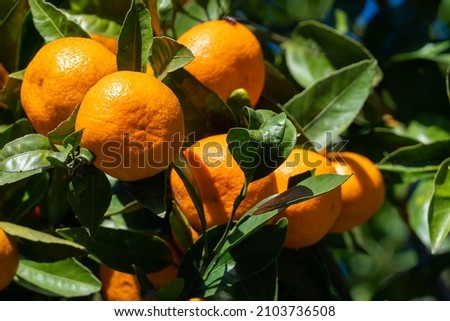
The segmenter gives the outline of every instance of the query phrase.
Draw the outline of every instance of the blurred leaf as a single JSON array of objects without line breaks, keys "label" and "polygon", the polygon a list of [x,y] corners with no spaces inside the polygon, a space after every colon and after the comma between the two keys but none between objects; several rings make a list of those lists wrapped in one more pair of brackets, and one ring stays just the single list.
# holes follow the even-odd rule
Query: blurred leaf
[{"label": "blurred leaf", "polygon": [[335,138],[348,128],[363,106],[371,91],[377,65],[375,60],[365,60],[333,72],[326,77],[318,81],[302,92],[294,97],[284,105],[282,109],[288,114],[290,118],[300,125],[306,133],[310,140],[322,147],[326,147],[330,136]]},{"label": "blurred leaf", "polygon": [[21,71],[17,71],[10,74],[9,75],[10,78],[18,80],[23,80],[25,72],[25,70],[19,70]]},{"label": "blurred leaf", "polygon": [[177,299],[177,298],[182,292],[184,288],[184,280],[180,278],[176,278],[163,286],[163,287],[156,292],[156,296],[158,300],[167,301],[173,301]]},{"label": "blurred leaf", "polygon": [[[56,128],[49,132],[47,136],[51,143],[56,144],[60,144],[70,135],[74,132],[75,132],[75,123],[79,108],[80,105],[77,105],[76,107],[68,118],[59,124]],[[79,144],[72,144],[75,150]]]},{"label": "blurred leaf", "polygon": [[81,224],[88,228],[91,237],[94,237],[101,222],[110,204],[112,195],[110,184],[105,174],[95,167],[91,165],[92,166],[83,166],[77,170],[76,175],[70,182],[67,196],[69,202]]},{"label": "blurred leaf", "polygon": [[19,239],[19,250],[22,256],[37,261],[44,262],[55,261],[86,254],[86,251],[84,247],[76,243],[41,232],[27,227],[6,222],[0,222],[0,227],[6,231],[9,234]]},{"label": "blurred leaf", "polygon": [[430,247],[430,233],[428,219],[429,208],[431,200],[433,193],[434,186],[433,179],[429,178],[430,179],[422,179],[418,181],[408,201],[407,205],[408,221],[411,228],[420,239],[425,246]]},{"label": "blurred leaf", "polygon": [[194,59],[192,52],[185,46],[168,37],[154,37],[149,58],[156,77],[161,80],[165,78],[167,74],[185,66]]},{"label": "blurred leaf", "polygon": [[[305,21],[299,23],[297,27],[293,32],[290,40],[286,41],[282,45],[286,52],[286,63],[292,75],[297,81],[301,85],[306,88],[318,80],[332,73],[336,70],[352,65],[365,60],[369,60],[373,61],[375,59],[369,51],[359,43],[353,39],[341,34],[336,30],[332,28],[315,21]],[[381,71],[375,64],[373,67],[372,83],[375,84],[381,79],[382,75]]]},{"label": "blurred leaf", "polygon": [[383,158],[378,165],[379,168],[384,171],[415,173],[419,173],[436,171],[440,165],[449,155],[448,151],[450,150],[450,139],[436,141],[429,144],[424,144],[420,143],[415,145],[400,148]]},{"label": "blurred leaf", "polygon": [[287,225],[287,220],[283,218],[275,225],[266,225],[257,231],[248,236],[245,240],[222,254],[219,260],[214,260],[208,267],[201,290],[205,297],[211,296],[237,282],[253,275],[269,267],[277,258],[282,249],[284,242]]},{"label": "blurred leaf", "polygon": [[74,21],[84,30],[89,33],[92,33],[109,37],[118,37],[120,32],[121,26],[117,23],[111,20],[99,17],[100,16],[85,14],[73,14],[65,13],[69,18]]},{"label": "blurred leaf", "polygon": [[399,62],[408,60],[421,59],[425,59],[446,64],[450,64],[450,55],[448,52],[450,48],[450,41],[443,41],[438,43],[429,43],[417,50],[399,54],[395,55],[391,57],[391,62]]},{"label": "blurred leaf", "polygon": [[193,243],[192,233],[191,232],[191,228],[187,220],[179,208],[176,203],[173,203],[172,211],[170,214],[169,218],[171,229],[173,236],[176,241],[177,246],[180,246],[183,253],[186,252]]},{"label": "blurred leaf", "polygon": [[277,68],[269,62],[265,60],[265,80],[264,87],[260,101],[259,105],[266,107],[267,106],[273,105],[273,107],[278,109],[278,104],[284,104],[299,92],[293,83]]},{"label": "blurred leaf", "polygon": [[20,46],[20,35],[22,31],[22,26],[23,20],[28,10],[28,1],[21,1],[10,0],[6,1],[0,1],[0,44],[2,44],[0,52],[0,62],[3,64],[7,71],[12,72],[17,70],[19,61],[18,62]]},{"label": "blurred leaf", "polygon": [[278,284],[277,263],[273,263],[263,270],[254,275],[244,279],[223,290],[218,292],[214,297],[214,300],[225,301],[230,301],[234,300],[241,301],[277,301]]},{"label": "blurred leaf", "polygon": [[450,137],[450,120],[447,119],[438,114],[426,114],[417,117],[409,123],[405,131],[405,134],[416,139],[420,142],[426,144],[430,143],[437,140],[444,139]]},{"label": "blurred leaf", "polygon": [[18,70],[24,70],[28,65],[35,55],[45,43],[45,39],[41,36],[35,25],[33,20],[33,16],[30,10],[28,10],[22,22],[21,30],[20,43],[20,53],[19,57]]},{"label": "blurred leaf", "polygon": [[436,174],[434,181],[434,190],[429,209],[429,221],[431,245],[432,253],[436,253],[446,238],[450,231],[450,158],[448,158],[442,162]]},{"label": "blurred leaf", "polygon": [[147,67],[148,61],[149,50],[152,45],[153,39],[150,14],[142,0],[132,0],[132,3],[123,23],[119,36],[118,45],[117,61],[118,69],[121,70],[140,71],[145,72]]},{"label": "blurred leaf", "polygon": [[137,201],[148,209],[153,213],[158,214],[165,213],[166,209],[166,177],[167,171],[163,171],[153,176],[145,179],[131,182],[121,182],[125,188]]},{"label": "blurred leaf", "polygon": [[430,293],[430,288],[441,272],[450,267],[450,252],[442,254],[428,257],[412,269],[399,273],[390,278],[385,284],[374,296],[373,300],[409,300],[424,296]]},{"label": "blurred leaf", "polygon": [[0,130],[0,148],[3,148],[5,144],[20,137],[33,133],[34,131],[31,125],[28,120],[29,119],[23,118],[15,122],[6,126],[6,127]]},{"label": "blurred leaf", "polygon": [[333,300],[337,299],[331,287],[328,272],[324,261],[317,251],[312,247],[296,250],[284,248],[278,259],[278,272],[280,292],[278,300],[305,300],[309,301],[322,300]]},{"label": "blurred leaf", "polygon": [[404,132],[400,132],[394,129],[382,127],[376,127],[357,135],[352,135],[347,141],[346,149],[363,154],[375,162],[381,161],[382,158],[398,149],[402,147],[419,144],[419,141]]},{"label": "blurred leaf", "polygon": [[89,38],[88,34],[78,25],[74,22],[68,19],[64,13],[52,4],[43,0],[28,0],[33,17],[34,25],[46,42],[50,42],[57,39],[72,36]]},{"label": "blurred leaf", "polygon": [[275,114],[271,111],[265,113],[261,110],[254,111],[247,108],[249,128],[250,126],[258,125],[254,122],[264,121],[255,129],[233,128],[228,132],[227,137],[228,148],[236,162],[244,173],[248,183],[263,178],[275,170],[280,165],[284,162],[294,147],[297,137],[297,133],[294,126],[284,113],[279,114]]},{"label": "blurred leaf", "polygon": [[292,20],[302,21],[300,20],[311,19],[320,20],[324,19],[331,8],[335,0],[305,0],[301,1],[295,0],[286,0],[286,11]]},{"label": "blurred leaf", "polygon": [[68,228],[58,229],[57,233],[68,239],[85,246],[91,255],[99,261],[113,269],[128,273],[134,274],[133,265],[138,267],[146,273],[155,272],[164,268],[173,261],[170,250],[166,243],[159,237],[136,232],[99,227],[96,237],[92,239],[84,228]]},{"label": "blurred leaf", "polygon": [[47,191],[49,176],[47,173],[42,173],[33,176],[27,179],[25,186],[20,190],[10,202],[4,206],[2,210],[8,216],[8,221],[13,222],[18,222],[44,197]]},{"label": "blurred leaf", "polygon": [[101,282],[95,277],[91,271],[74,259],[69,259],[52,263],[39,263],[22,259],[18,268],[17,275],[19,279],[18,284],[25,282],[24,287],[28,283],[43,290],[54,294],[54,295],[68,298],[86,296],[94,293],[100,291],[101,287]]},{"label": "blurred leaf", "polygon": [[237,122],[231,109],[212,91],[201,83],[194,77],[184,69],[178,69],[166,77],[164,81],[176,95],[180,101],[182,107],[185,120],[185,125],[186,139],[190,142],[214,134],[225,133],[231,128],[235,126]]}]

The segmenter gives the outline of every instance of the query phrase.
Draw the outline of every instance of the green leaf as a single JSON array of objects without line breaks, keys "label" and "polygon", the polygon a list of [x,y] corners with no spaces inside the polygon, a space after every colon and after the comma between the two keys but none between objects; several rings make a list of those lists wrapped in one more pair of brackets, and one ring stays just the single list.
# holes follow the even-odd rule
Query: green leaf
[{"label": "green leaf", "polygon": [[295,96],[281,108],[288,114],[289,118],[302,127],[309,139],[322,148],[326,147],[330,140],[330,136],[334,138],[346,130],[360,111],[371,91],[377,64],[375,60],[365,60],[330,73],[329,75],[313,84],[301,93]]},{"label": "green leaf", "polygon": [[431,199],[433,195],[434,186],[433,177],[419,180],[415,185],[407,204],[408,222],[411,228],[419,238],[425,246],[430,247],[430,234],[428,218],[429,220],[429,211]]},{"label": "green leaf", "polygon": [[378,292],[374,295],[373,300],[388,300],[392,301],[399,300],[404,301],[414,299],[431,293],[430,287],[439,276],[440,273],[450,267],[450,253],[445,253],[440,255],[430,256],[423,260],[416,266],[409,270],[401,272],[390,278]]},{"label": "green leaf", "polygon": [[247,237],[245,241],[234,247],[222,254],[219,260],[213,262],[207,269],[207,274],[204,278],[204,282],[200,289],[205,297],[211,296],[237,282],[253,275],[260,271],[264,270],[274,262],[282,249],[284,242],[287,225],[287,219],[282,219],[275,225],[266,225],[251,235]]},{"label": "green leaf", "polygon": [[429,144],[425,144],[421,143],[410,146],[402,147],[391,153],[381,160],[381,162],[377,165],[381,170],[386,171],[402,173],[418,173],[433,172],[437,170],[442,162],[449,156],[448,152],[450,149],[450,138],[433,142]]},{"label": "green leaf", "polygon": [[20,137],[8,143],[4,146],[0,152],[0,160],[4,160],[10,157],[27,152],[33,151],[46,150],[51,150],[52,149],[50,144],[48,138],[42,135],[38,134],[29,134],[22,137]]},{"label": "green leaf", "polygon": [[163,37],[154,37],[149,59],[156,77],[161,80],[165,78],[167,74],[185,66],[194,59],[192,52],[188,48],[171,38],[162,36]]},{"label": "green leaf", "polygon": [[58,226],[68,213],[73,214],[70,210],[70,205],[67,198],[67,192],[70,180],[67,169],[63,168],[55,168],[52,172],[50,184],[48,190],[45,197],[45,201],[41,204],[43,212],[48,214],[49,221],[52,226]]},{"label": "green leaf", "polygon": [[167,171],[163,171],[152,177],[132,182],[121,182],[125,188],[137,201],[148,209],[153,213],[158,214],[164,214],[166,210],[166,177]]},{"label": "green leaf", "polygon": [[239,127],[240,126],[244,126],[245,122],[243,111],[246,108],[250,108],[252,105],[250,99],[246,90],[242,88],[240,88],[233,90],[233,91],[227,99],[227,105],[229,106],[238,122]]},{"label": "green leaf", "polygon": [[21,254],[27,258],[32,260],[44,262],[55,261],[86,254],[86,251],[84,247],[76,243],[45,233],[23,226],[5,222],[0,222],[0,227],[6,231],[9,234],[19,239],[19,249]]},{"label": "green leaf", "polygon": [[112,195],[110,184],[105,174],[94,166],[90,165],[86,166],[83,166],[77,170],[76,176],[71,180],[67,194],[68,200],[76,215],[81,224],[88,228],[91,236],[95,236],[98,228],[110,204]]},{"label": "green leaf", "polygon": [[25,72],[25,68],[24,70],[17,71],[10,74],[9,73],[9,78],[15,79],[18,80],[23,80]]},{"label": "green leaf", "polygon": [[450,64],[447,70],[446,77],[446,86],[447,96],[450,101]]},{"label": "green leaf", "polygon": [[185,125],[186,139],[192,142],[206,136],[222,133],[226,133],[231,128],[236,126],[237,122],[231,109],[212,91],[201,83],[194,77],[184,69],[178,69],[167,76],[164,81],[176,95],[180,101],[182,107],[185,120]]},{"label": "green leaf", "polygon": [[[337,30],[315,21],[300,22],[292,34],[290,40],[286,41],[282,45],[286,53],[286,63],[292,75],[299,84],[306,88],[314,83],[318,80],[334,72],[334,71],[365,60],[373,60],[375,59],[369,51],[358,42],[351,38],[341,34]],[[374,66],[374,74],[371,80],[375,85],[381,78],[381,70],[376,66]]]},{"label": "green leaf", "polygon": [[50,293],[54,295],[68,298],[86,296],[94,293],[100,291],[101,286],[101,282],[93,275],[91,271],[74,259],[69,259],[52,263],[39,263],[28,260],[21,259],[17,274],[19,279],[18,284],[29,284]]},{"label": "green leaf", "polygon": [[113,269],[128,273],[134,274],[133,265],[138,267],[146,273],[156,272],[164,268],[172,262],[172,257],[171,252],[165,241],[158,237],[136,232],[99,227],[96,237],[92,239],[84,228],[65,228],[57,230],[57,233],[66,238],[82,245],[89,251],[89,253],[99,261]]},{"label": "green leaf", "polygon": [[5,144],[6,144],[11,141],[26,135],[34,132],[34,130],[33,129],[27,118],[23,118],[13,123],[8,125],[0,130],[0,148],[3,148]]},{"label": "green leaf", "polygon": [[121,70],[140,71],[145,72],[147,67],[148,61],[149,50],[152,45],[153,37],[151,25],[151,19],[150,14],[142,0],[133,0],[130,8],[127,13],[119,35],[118,46],[117,61],[118,69]]},{"label": "green leaf", "polygon": [[181,247],[183,253],[186,252],[193,243],[193,240],[191,232],[191,228],[185,216],[181,212],[181,211],[175,202],[173,204],[172,211],[170,214],[169,219],[171,230],[173,236],[177,241],[177,245]]},{"label": "green leaf", "polygon": [[450,158],[448,158],[442,162],[435,176],[434,183],[434,190],[429,209],[429,222],[431,246],[432,253],[436,253],[446,238],[450,231]]},{"label": "green leaf", "polygon": [[[253,111],[247,107],[249,128],[253,128],[258,127],[258,129],[252,129],[248,130],[241,128],[233,128],[228,132],[227,139],[228,147],[234,159],[243,171],[248,182],[255,181],[268,175],[284,162],[296,144],[297,133],[294,126],[284,113],[276,114],[270,111],[259,110]],[[259,126],[258,122],[262,122]]]},{"label": "green leaf", "polygon": [[111,20],[99,17],[99,16],[91,14],[71,14],[66,12],[66,14],[70,19],[74,21],[84,30],[89,33],[92,33],[109,37],[118,37],[120,32],[121,26],[117,23]]},{"label": "green leaf", "polygon": [[66,15],[52,4],[42,0],[28,0],[33,18],[34,25],[46,42],[49,42],[60,38],[72,36],[79,37],[89,37],[87,33],[79,26],[74,22],[67,18]]},{"label": "green leaf", "polygon": [[214,300],[225,301],[276,301],[278,292],[278,271],[276,261],[266,268],[256,274],[242,280],[236,283],[220,292],[220,291],[214,296]]},{"label": "green leaf", "polygon": [[[52,144],[60,144],[70,135],[75,132],[75,123],[79,108],[80,105],[77,105],[76,107],[69,117],[58,125],[58,126],[47,134],[48,138]],[[72,147],[73,145],[75,150],[79,144],[72,144]],[[63,146],[67,147],[67,144]]]},{"label": "green leaf", "polygon": [[173,301],[177,299],[177,297],[181,294],[184,289],[184,280],[180,278],[176,278],[165,285],[155,293],[158,300],[167,301]]},{"label": "green leaf", "polygon": [[450,41],[441,41],[443,42],[425,44],[424,46],[414,51],[410,51],[406,53],[397,54],[391,57],[390,61],[394,63],[394,62],[398,62],[410,60],[420,59],[424,59],[446,64],[446,65],[450,64],[450,54],[446,53],[450,48]]}]

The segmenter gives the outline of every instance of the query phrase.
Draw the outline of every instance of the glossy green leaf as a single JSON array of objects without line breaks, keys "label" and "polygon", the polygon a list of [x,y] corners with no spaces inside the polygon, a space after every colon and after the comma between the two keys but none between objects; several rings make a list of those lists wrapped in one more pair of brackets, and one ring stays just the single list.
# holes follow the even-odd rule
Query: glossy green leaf
[{"label": "glossy green leaf", "polygon": [[411,194],[408,200],[407,207],[408,218],[408,222],[411,228],[414,232],[419,238],[425,246],[430,247],[430,233],[428,220],[429,214],[428,216],[431,199],[433,195],[434,183],[432,178],[426,178],[420,180],[414,185],[414,189]]},{"label": "glossy green leaf", "polygon": [[176,278],[165,285],[155,293],[158,300],[167,301],[175,301],[182,292],[184,288],[184,280],[181,278]]},{"label": "glossy green leaf", "polygon": [[450,267],[450,253],[445,253],[440,255],[430,256],[423,260],[416,266],[409,270],[400,272],[389,279],[383,286],[374,296],[373,300],[402,300],[402,301],[414,299],[431,293],[430,285],[437,279],[440,273]]},{"label": "glossy green leaf", "polygon": [[[75,132],[75,123],[79,108],[80,105],[77,105],[77,106],[73,111],[69,117],[58,125],[56,128],[49,132],[47,136],[51,143],[56,144],[60,144],[70,135],[74,132]],[[79,144],[73,144],[72,142],[72,147],[73,145],[75,149],[78,145]],[[63,145],[66,146],[68,145]]]},{"label": "glossy green leaf", "polygon": [[400,148],[386,156],[378,165],[381,170],[385,171],[405,173],[417,173],[432,172],[437,170],[442,162],[449,156],[450,144],[450,138],[433,142],[429,144],[425,144],[421,143]]},{"label": "glossy green leaf", "polygon": [[214,300],[225,301],[231,301],[235,300],[242,301],[277,301],[278,293],[278,271],[276,261],[266,268],[256,274],[242,280],[223,290],[218,292],[214,297]]},{"label": "glossy green leaf", "polygon": [[149,178],[143,179],[138,181],[128,182],[121,182],[125,188],[137,201],[148,209],[152,212],[156,214],[164,214],[166,210],[166,177],[167,171],[163,171]]},{"label": "glossy green leaf", "polygon": [[8,143],[4,146],[0,152],[0,160],[4,160],[10,157],[27,152],[33,151],[46,150],[50,150],[52,149],[50,144],[48,138],[42,135],[38,134],[29,134],[22,137],[20,137]]},{"label": "glossy green leaf", "polygon": [[66,297],[66,298],[86,296],[94,293],[100,291],[101,287],[101,282],[95,277],[91,271],[74,259],[69,259],[52,263],[39,263],[28,260],[22,259],[18,268],[17,275],[19,279],[18,284],[25,282],[43,290],[47,292],[52,293],[56,296]]},{"label": "glossy green leaf", "polygon": [[130,8],[126,16],[119,35],[118,46],[117,61],[118,69],[121,70],[140,71],[145,72],[147,67],[148,61],[149,50],[152,45],[153,37],[151,25],[151,19],[150,14],[142,0],[133,0]]},{"label": "glossy green leaf", "polygon": [[252,105],[250,99],[246,90],[242,88],[238,88],[240,89],[235,89],[230,95],[227,100],[227,105],[229,106],[238,122],[239,127],[240,126],[244,126],[245,122],[243,111],[246,108],[250,108]]},{"label": "glossy green leaf", "polygon": [[225,133],[231,128],[236,126],[237,122],[231,109],[212,91],[201,83],[194,77],[184,69],[178,69],[167,76],[164,81],[177,96],[180,101],[182,107],[185,120],[186,141],[193,142],[207,136],[221,133]]},{"label": "glossy green leaf", "polygon": [[310,140],[322,148],[326,147],[329,142],[329,136],[336,137],[346,130],[361,110],[372,89],[372,85],[376,70],[377,63],[373,60],[365,60],[332,72],[329,75],[316,82],[299,94],[295,96],[285,104],[282,108],[289,116],[289,118],[297,123],[306,133]]},{"label": "glossy green leaf", "polygon": [[67,196],[69,202],[81,224],[88,228],[91,236],[95,236],[98,228],[110,204],[112,195],[110,184],[105,174],[95,167],[91,165],[92,166],[83,166],[77,170],[76,175],[70,182]]},{"label": "glossy green leaf", "polygon": [[65,228],[57,230],[57,233],[68,239],[80,244],[84,246],[94,258],[112,268],[127,273],[134,273],[133,265],[138,267],[146,273],[155,272],[164,268],[173,261],[170,250],[165,241],[158,237],[130,231],[99,227],[97,234],[92,239],[84,228]]},{"label": "glossy green leaf", "polygon": [[[365,60],[374,60],[372,54],[363,46],[353,39],[341,34],[336,30],[317,21],[304,21],[299,23],[297,27],[293,32],[290,39],[282,44],[286,54],[286,63],[292,75],[300,85],[306,88],[322,78],[334,72],[334,71]],[[375,65],[371,81],[375,83],[381,79],[381,70]]]},{"label": "glossy green leaf", "polygon": [[21,255],[29,259],[41,262],[50,262],[87,254],[84,247],[76,243],[36,230],[27,227],[6,222],[0,222],[0,227],[5,230],[9,234],[15,236],[19,241],[19,250]]},{"label": "glossy green leaf", "polygon": [[33,18],[34,25],[46,42],[49,42],[60,38],[72,36],[83,37],[89,38],[87,33],[77,24],[66,17],[66,15],[52,4],[43,0],[29,0],[29,3]]},{"label": "glossy green leaf", "polygon": [[434,190],[429,209],[429,225],[430,231],[431,249],[433,253],[436,253],[450,232],[450,158],[448,158],[442,162],[435,176],[434,183]]},{"label": "glossy green leaf", "polygon": [[162,36],[163,37],[155,37],[150,51],[150,55],[149,59],[155,75],[160,80],[164,79],[167,75],[167,74],[185,66],[194,59],[194,57],[191,51],[183,45],[171,38]]},{"label": "glossy green leaf", "polygon": [[121,25],[111,20],[99,17],[99,16],[88,14],[73,14],[65,13],[69,18],[74,21],[84,30],[89,33],[92,33],[109,37],[118,37],[119,33],[120,33]]},{"label": "glossy green leaf", "polygon": [[282,219],[275,225],[266,225],[251,235],[246,238],[246,240],[221,255],[220,259],[214,262],[208,267],[201,290],[206,297],[210,296],[237,282],[253,275],[260,271],[264,270],[274,262],[281,251],[283,246],[287,227],[287,219]]},{"label": "glossy green leaf", "polygon": [[[250,113],[248,122],[250,128],[258,126],[258,129],[253,129],[247,130],[243,128],[233,128],[228,132],[227,137],[228,148],[233,156],[234,159],[244,173],[248,182],[260,179],[268,175],[284,162],[294,147],[297,139],[297,133],[294,126],[284,113],[279,114],[265,113],[262,111],[252,111],[246,108],[246,111]],[[260,125],[258,123],[262,121]]]},{"label": "glossy green leaf", "polygon": [[169,218],[171,229],[173,236],[177,241],[177,245],[180,246],[185,253],[193,243],[192,233],[191,232],[191,228],[185,216],[181,212],[181,211],[175,202],[173,204],[172,211],[170,214]]}]

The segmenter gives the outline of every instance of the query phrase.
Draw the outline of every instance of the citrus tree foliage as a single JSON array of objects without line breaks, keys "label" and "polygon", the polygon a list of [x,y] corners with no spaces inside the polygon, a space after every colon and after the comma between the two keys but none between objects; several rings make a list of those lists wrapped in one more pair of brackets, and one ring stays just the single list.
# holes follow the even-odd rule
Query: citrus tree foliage
[{"label": "citrus tree foliage", "polygon": [[[287,1],[250,0],[96,1],[64,1],[22,0],[0,2],[0,228],[16,239],[21,257],[14,282],[0,294],[0,299],[37,300],[72,298],[91,300],[100,298],[99,264],[104,264],[118,271],[137,275],[142,294],[166,300],[181,300],[198,297],[214,300],[402,300],[423,298],[448,299],[450,295],[450,243],[450,108],[449,104],[450,22],[449,1],[398,1],[370,10],[369,1],[311,0]],[[252,154],[271,161],[241,167],[246,180],[235,202],[235,211],[245,197],[248,184],[268,175],[286,159],[295,146],[332,151],[349,150],[363,154],[377,164],[385,179],[386,199],[382,207],[369,222],[342,234],[329,234],[317,244],[297,250],[284,248],[283,243],[290,222],[277,216],[286,207],[319,196],[343,184],[348,177],[335,174],[317,175],[312,171],[298,177],[291,188],[262,200],[238,220],[203,231],[196,240],[192,237],[191,228],[172,198],[168,184],[168,171],[175,170],[182,179],[205,227],[202,198],[181,153],[168,170],[142,181],[124,182],[108,176],[93,165],[94,154],[79,146],[83,132],[74,129],[77,111],[46,136],[35,133],[20,104],[20,87],[26,66],[44,43],[68,36],[86,37],[97,34],[118,39],[117,69],[146,72],[148,68],[176,94],[182,105],[186,129],[186,147],[202,137],[228,132],[227,141],[234,159],[240,164]],[[252,30],[262,45],[265,62],[265,86],[258,104],[252,108],[246,91],[238,88],[225,102],[183,68],[195,58],[190,50],[175,40],[179,35],[200,21],[224,18],[239,21]],[[179,271],[173,281],[158,289],[144,276],[175,264]],[[175,242],[182,258],[174,263],[173,249]],[[237,150],[232,146],[247,146]]]}]

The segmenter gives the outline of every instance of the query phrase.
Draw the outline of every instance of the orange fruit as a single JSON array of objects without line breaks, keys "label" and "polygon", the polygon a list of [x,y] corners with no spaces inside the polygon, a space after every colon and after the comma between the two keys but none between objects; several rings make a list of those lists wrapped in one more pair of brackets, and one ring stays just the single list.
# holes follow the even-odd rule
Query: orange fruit
[{"label": "orange fruit", "polygon": [[7,234],[5,232],[1,227],[0,230],[0,291],[6,288],[10,284],[14,277],[18,268],[19,264],[19,255],[16,244],[13,238]]},{"label": "orange fruit", "polygon": [[[226,134],[221,134],[204,138],[185,150],[184,154],[190,167],[199,189],[202,199],[207,227],[224,224],[228,221],[232,211],[234,201],[240,192],[245,180],[243,173],[233,158],[227,147]],[[197,232],[201,232],[201,224],[198,214],[190,197],[181,179],[173,169],[170,177],[172,196],[189,223]],[[277,192],[274,175],[272,174],[253,182],[249,185],[246,197],[239,207],[234,219],[239,219],[243,214],[263,199]]]},{"label": "orange fruit", "polygon": [[134,181],[152,176],[167,168],[181,148],[184,137],[184,120],[180,104],[174,93],[159,80],[144,73],[128,71],[118,71],[105,77],[90,89],[83,100],[78,113],[75,126],[76,130],[84,130],[80,146],[87,148],[95,154],[95,166],[112,176],[125,181]]},{"label": "orange fruit", "polygon": [[244,88],[248,94],[251,102],[254,106],[259,99],[263,89],[265,77],[264,59],[261,47],[257,39],[249,29],[243,25],[237,22],[222,20],[213,20],[196,25],[187,31],[178,38],[178,42],[184,45],[191,50],[195,57],[185,68],[201,82],[215,92],[224,100],[228,99],[233,90],[240,88]]},{"label": "orange fruit", "polygon": [[[303,248],[314,244],[321,240],[329,231],[337,218],[341,210],[340,187],[329,192],[303,202],[290,206],[280,213],[277,218],[285,217],[288,221],[287,233],[284,246],[288,248]],[[329,160],[321,155],[311,150],[301,149],[296,148],[291,153],[287,159],[280,167],[275,170],[276,180],[279,193],[287,190],[289,177],[297,175],[310,170],[315,169],[315,175],[330,173],[335,173],[334,168]]]},{"label": "orange fruit", "polygon": [[341,187],[342,201],[342,209],[340,214],[331,229],[331,232],[341,232],[349,230],[356,226],[363,224],[373,216],[380,208],[384,202],[385,192],[385,187],[383,177],[380,171],[373,162],[364,156],[353,152],[341,152],[337,154],[335,153],[328,154],[338,174],[344,175],[353,174]]},{"label": "orange fruit", "polygon": [[141,297],[139,284],[135,275],[122,272],[115,270],[110,268],[105,265],[100,265],[99,273],[99,277],[102,283],[102,288],[101,292],[104,300],[113,301],[136,301],[141,300]]},{"label": "orange fruit", "polygon": [[89,34],[89,35],[91,38],[104,46],[114,54],[117,54],[118,48],[118,39],[116,38],[98,34],[90,33]]},{"label": "orange fruit", "polygon": [[[139,283],[135,275],[118,271],[110,268],[108,266],[101,264],[99,270],[99,277],[102,283],[102,288],[101,292],[104,300],[113,301],[134,301],[151,299],[153,298],[142,298],[140,291]],[[181,260],[173,245],[168,244],[171,250],[173,262],[161,270],[146,274],[147,278],[151,281],[155,289],[159,289],[177,277],[179,263],[180,265]]]},{"label": "orange fruit", "polygon": [[21,100],[24,110],[33,126],[38,133],[45,135],[50,131],[56,128],[60,123],[68,118],[76,106],[81,102],[87,91],[103,77],[116,71],[116,56],[102,45],[92,39],[72,37],[58,39],[44,45],[33,58],[26,69],[21,88]]}]

